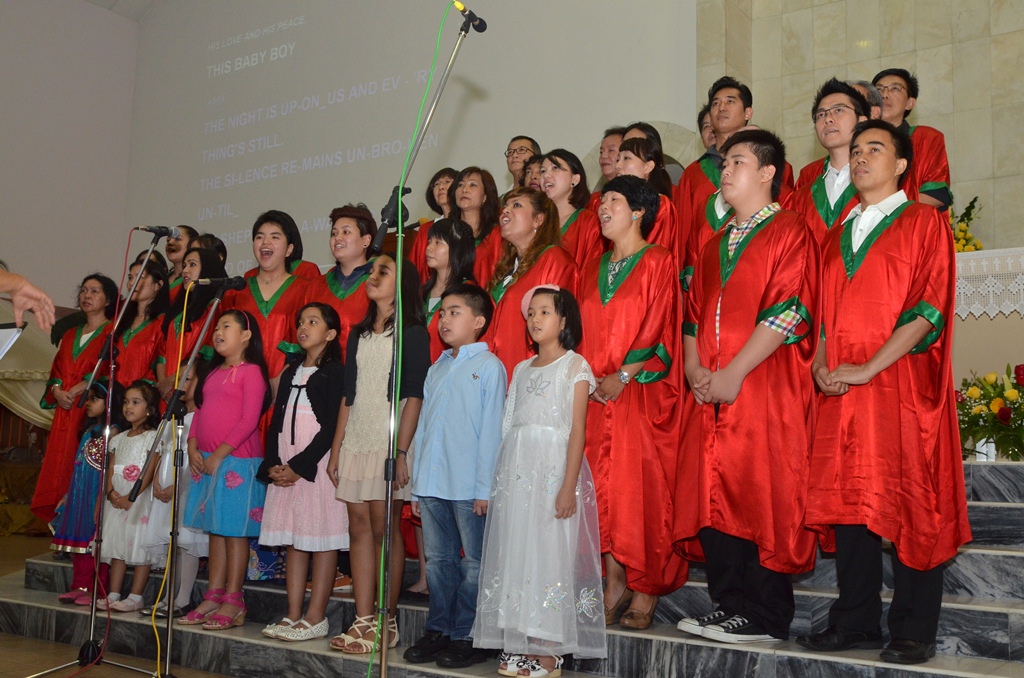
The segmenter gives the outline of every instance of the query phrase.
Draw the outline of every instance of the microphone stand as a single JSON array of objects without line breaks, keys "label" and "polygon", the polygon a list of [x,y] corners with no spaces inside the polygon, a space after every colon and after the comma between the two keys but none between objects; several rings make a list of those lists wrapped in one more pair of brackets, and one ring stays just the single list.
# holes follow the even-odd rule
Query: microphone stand
[{"label": "microphone stand", "polygon": [[[100,567],[103,537],[103,516],[105,512],[106,496],[98,502],[96,517],[96,536],[94,540],[93,558],[95,562],[93,587],[90,605],[88,638],[80,648],[78,659],[40,672],[28,677],[34,678],[59,671],[77,664],[82,667],[103,663],[102,657],[103,649],[102,644],[95,640],[97,604],[100,587]],[[82,409],[87,401],[90,388],[99,377],[104,360],[109,359],[109,384],[113,384],[115,380],[117,351],[114,336],[127,310],[127,302],[121,308],[114,322],[114,329],[108,336],[85,389],[75,406]],[[110,426],[113,394],[113,388],[108,388],[106,403],[107,424],[104,429],[104,451],[100,467],[101,487],[105,487],[109,461]],[[151,671],[116,662],[106,661],[111,665],[150,675]],[[162,235],[156,234],[153,239],[143,261],[148,261]],[[141,273],[133,282],[127,295],[128,301],[132,297],[142,277]]]},{"label": "microphone stand", "polygon": [[[396,303],[391,372],[394,376],[389,387],[390,402],[388,458],[384,469],[385,491],[385,525],[381,553],[381,561],[383,565],[383,584],[378,598],[379,606],[376,616],[384,622],[378,625],[375,642],[380,649],[380,678],[388,678],[388,620],[390,613],[391,570],[390,565],[391,545],[394,529],[394,483],[396,475],[396,449],[398,397],[400,390],[397,377],[399,373],[401,336],[403,331],[401,317],[401,286],[403,262],[404,214],[397,214],[397,204],[399,197],[409,191],[404,184],[406,176],[402,175],[400,186],[395,187],[385,213],[397,220]],[[462,25],[451,56],[439,82],[426,116],[412,143],[408,168],[413,166],[429,125],[463,42],[471,29],[471,22],[467,18]],[[383,235],[370,246],[374,253],[380,252],[383,241]],[[383,214],[380,234],[386,233],[391,222]],[[381,642],[382,634],[385,640]]]}]

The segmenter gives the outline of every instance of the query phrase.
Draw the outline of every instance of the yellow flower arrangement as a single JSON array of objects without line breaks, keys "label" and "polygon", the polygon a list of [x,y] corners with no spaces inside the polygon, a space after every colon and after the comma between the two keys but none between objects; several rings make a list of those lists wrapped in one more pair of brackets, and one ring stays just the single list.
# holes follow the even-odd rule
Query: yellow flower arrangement
[{"label": "yellow flower arrangement", "polygon": [[961,388],[955,395],[962,442],[966,453],[972,452],[973,447],[985,441],[992,441],[999,456],[1017,461],[1024,460],[1024,401],[1021,397],[1021,390],[1024,386],[1024,363],[1013,367],[1007,365],[1005,376],[993,371],[980,377],[975,374],[963,380]]},{"label": "yellow flower arrangement", "polygon": [[971,229],[972,224],[979,210],[977,203],[978,197],[976,196],[971,201],[963,212],[958,217],[954,212],[951,205],[949,212],[950,225],[954,235],[954,243],[956,252],[970,252],[982,250],[983,246],[980,240],[976,238]]}]

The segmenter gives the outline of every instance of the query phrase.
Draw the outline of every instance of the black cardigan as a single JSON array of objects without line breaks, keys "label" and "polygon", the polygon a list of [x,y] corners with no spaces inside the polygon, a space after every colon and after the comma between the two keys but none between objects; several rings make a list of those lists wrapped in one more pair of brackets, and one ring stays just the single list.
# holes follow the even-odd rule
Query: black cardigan
[{"label": "black cardigan", "polygon": [[[304,450],[289,460],[288,465],[301,477],[311,482],[316,480],[318,462],[330,451],[336,429],[342,396],[345,371],[343,363],[334,361],[320,366],[309,378],[306,388],[310,403],[320,429]],[[270,427],[267,434],[265,455],[257,473],[257,479],[270,484],[269,468],[281,464],[277,436],[283,431],[290,432],[291,423],[285,421],[285,411],[293,388],[292,382],[301,361],[296,361],[285,368],[281,374]]]},{"label": "black cardigan", "polygon": [[[427,372],[430,366],[430,338],[425,327],[418,325],[410,325],[404,328],[403,338],[402,379],[399,389],[399,400],[407,398],[423,399],[423,387]],[[349,334],[347,342],[344,387],[344,394],[347,399],[347,403],[350,407],[355,400],[358,369],[357,355],[360,335],[354,328]],[[389,374],[389,392],[393,378],[393,374]]]}]

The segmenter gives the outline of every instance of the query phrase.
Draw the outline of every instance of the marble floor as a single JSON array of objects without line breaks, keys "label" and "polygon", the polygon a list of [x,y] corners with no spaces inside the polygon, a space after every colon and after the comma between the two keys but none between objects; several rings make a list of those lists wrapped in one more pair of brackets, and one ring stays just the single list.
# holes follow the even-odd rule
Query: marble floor
[{"label": "marble floor", "polygon": [[[0,678],[22,678],[77,659],[78,648],[63,643],[32,639],[6,634],[0,634],[0,645],[3,659],[0,663]],[[93,678],[126,678],[146,675],[139,672],[109,665],[100,665],[89,669],[83,674]],[[119,663],[155,671],[155,662],[110,653],[106,659]],[[213,677],[219,675],[175,666],[173,670],[176,678],[196,678]],[[81,668],[77,664],[49,675],[58,678],[69,677]]]}]

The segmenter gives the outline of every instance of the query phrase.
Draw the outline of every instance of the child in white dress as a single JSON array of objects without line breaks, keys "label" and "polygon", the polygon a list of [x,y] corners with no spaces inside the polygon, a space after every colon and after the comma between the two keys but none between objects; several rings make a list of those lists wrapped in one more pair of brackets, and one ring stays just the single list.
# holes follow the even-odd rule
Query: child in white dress
[{"label": "child in white dress", "polygon": [[492,486],[484,538],[477,611],[472,633],[476,647],[503,648],[499,673],[510,676],[560,676],[563,654],[572,653],[577,657],[605,658],[606,651],[597,509],[592,476],[583,454],[588,399],[596,384],[588,363],[572,350],[580,342],[582,331],[578,307],[570,292],[542,285],[526,295],[523,303],[528,329],[538,355],[515,366],[505,408],[502,445]]}]

